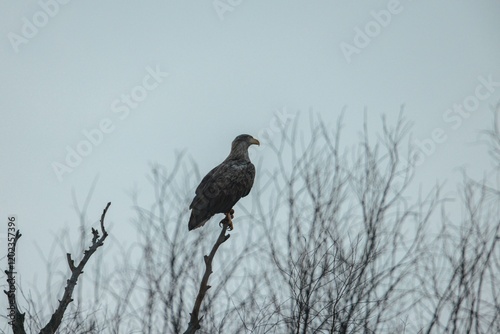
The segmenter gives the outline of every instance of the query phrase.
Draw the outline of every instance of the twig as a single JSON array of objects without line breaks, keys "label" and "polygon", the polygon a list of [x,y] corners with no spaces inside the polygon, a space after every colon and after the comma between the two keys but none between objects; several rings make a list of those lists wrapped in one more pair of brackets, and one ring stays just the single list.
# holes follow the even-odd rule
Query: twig
[{"label": "twig", "polygon": [[203,317],[199,318],[199,313],[201,305],[207,291],[211,287],[208,283],[208,279],[212,273],[212,262],[215,255],[220,245],[226,241],[231,235],[227,234],[228,226],[229,221],[225,218],[218,224],[222,224],[222,229],[209,255],[204,255],[205,270],[195,302],[192,312],[190,314],[190,321],[187,329],[183,334],[194,334],[197,330],[201,328],[200,323]]},{"label": "twig", "polygon": [[108,234],[104,226],[104,221],[107,211],[111,204],[111,202],[109,202],[103,211],[100,221],[100,224],[102,236],[99,236],[99,233],[96,229],[92,228],[92,243],[88,250],[85,250],[83,258],[76,267],[70,253],[67,254],[68,267],[69,266],[71,273],[71,277],[67,280],[67,284],[62,298],[59,302],[59,306],[53,314],[49,322],[40,332],[40,334],[54,334],[60,325],[65,312],[70,302],[73,302],[72,294],[77,283],[79,277],[83,272],[84,267],[90,258],[96,251],[100,247],[103,245],[105,239],[107,238]]},{"label": "twig", "polygon": [[[4,291],[8,298],[9,304],[9,311],[15,313],[11,323],[11,326],[14,334],[25,334],[24,323],[25,314],[20,312],[17,304],[15,291],[16,291],[15,283],[14,270],[14,265],[9,264],[9,269],[5,271],[7,278],[7,282],[9,287],[9,291]],[[19,240],[22,235],[18,229],[13,242],[12,251],[8,256],[8,260],[15,259],[17,241]]]}]

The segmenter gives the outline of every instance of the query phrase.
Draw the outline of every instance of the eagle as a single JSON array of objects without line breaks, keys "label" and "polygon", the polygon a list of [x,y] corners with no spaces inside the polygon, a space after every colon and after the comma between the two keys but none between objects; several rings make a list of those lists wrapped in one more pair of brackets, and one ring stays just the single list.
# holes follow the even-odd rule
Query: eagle
[{"label": "eagle", "polygon": [[224,161],[209,172],[202,180],[195,192],[196,194],[189,207],[192,210],[187,229],[192,230],[201,227],[213,216],[218,213],[224,213],[228,222],[229,230],[233,229],[232,217],[234,212],[233,207],[241,198],[249,194],[254,182],[255,174],[255,166],[251,163],[248,153],[248,149],[252,144],[261,145],[258,140],[247,134],[243,134],[238,136],[233,140],[230,153]]}]

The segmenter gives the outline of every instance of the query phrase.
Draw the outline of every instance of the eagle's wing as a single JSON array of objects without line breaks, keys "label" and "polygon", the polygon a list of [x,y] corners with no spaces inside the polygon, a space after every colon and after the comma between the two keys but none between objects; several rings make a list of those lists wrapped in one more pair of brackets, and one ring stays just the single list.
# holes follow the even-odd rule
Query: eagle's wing
[{"label": "eagle's wing", "polygon": [[[212,181],[214,175],[217,170],[221,165],[217,165],[219,166],[214,167],[202,180],[196,189],[195,194],[198,195],[202,194],[207,188],[209,188]],[[193,203],[190,204],[192,205]],[[191,205],[190,207],[191,210]]]}]

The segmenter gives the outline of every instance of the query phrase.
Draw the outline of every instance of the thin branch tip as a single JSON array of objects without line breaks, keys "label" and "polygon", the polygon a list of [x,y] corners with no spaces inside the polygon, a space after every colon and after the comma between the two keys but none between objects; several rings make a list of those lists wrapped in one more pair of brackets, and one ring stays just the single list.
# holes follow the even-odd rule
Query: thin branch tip
[{"label": "thin branch tip", "polygon": [[105,238],[108,234],[104,226],[104,220],[107,212],[111,204],[111,202],[108,202],[101,216],[100,222],[101,230],[103,237]]}]

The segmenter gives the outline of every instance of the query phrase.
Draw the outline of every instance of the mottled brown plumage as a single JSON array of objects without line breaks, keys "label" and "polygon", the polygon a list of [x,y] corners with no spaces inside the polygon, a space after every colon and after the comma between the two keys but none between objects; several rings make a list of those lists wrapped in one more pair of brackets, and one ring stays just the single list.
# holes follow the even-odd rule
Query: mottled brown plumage
[{"label": "mottled brown plumage", "polygon": [[217,213],[224,213],[229,220],[230,229],[232,226],[230,211],[240,198],[245,197],[250,191],[253,185],[255,174],[255,168],[249,158],[248,151],[248,147],[253,144],[260,145],[259,141],[248,135],[240,135],[233,140],[232,144],[231,151],[226,159],[219,165],[211,170],[202,180],[196,190],[196,194],[190,206],[191,214],[188,226],[189,230],[203,226],[211,217]]}]

